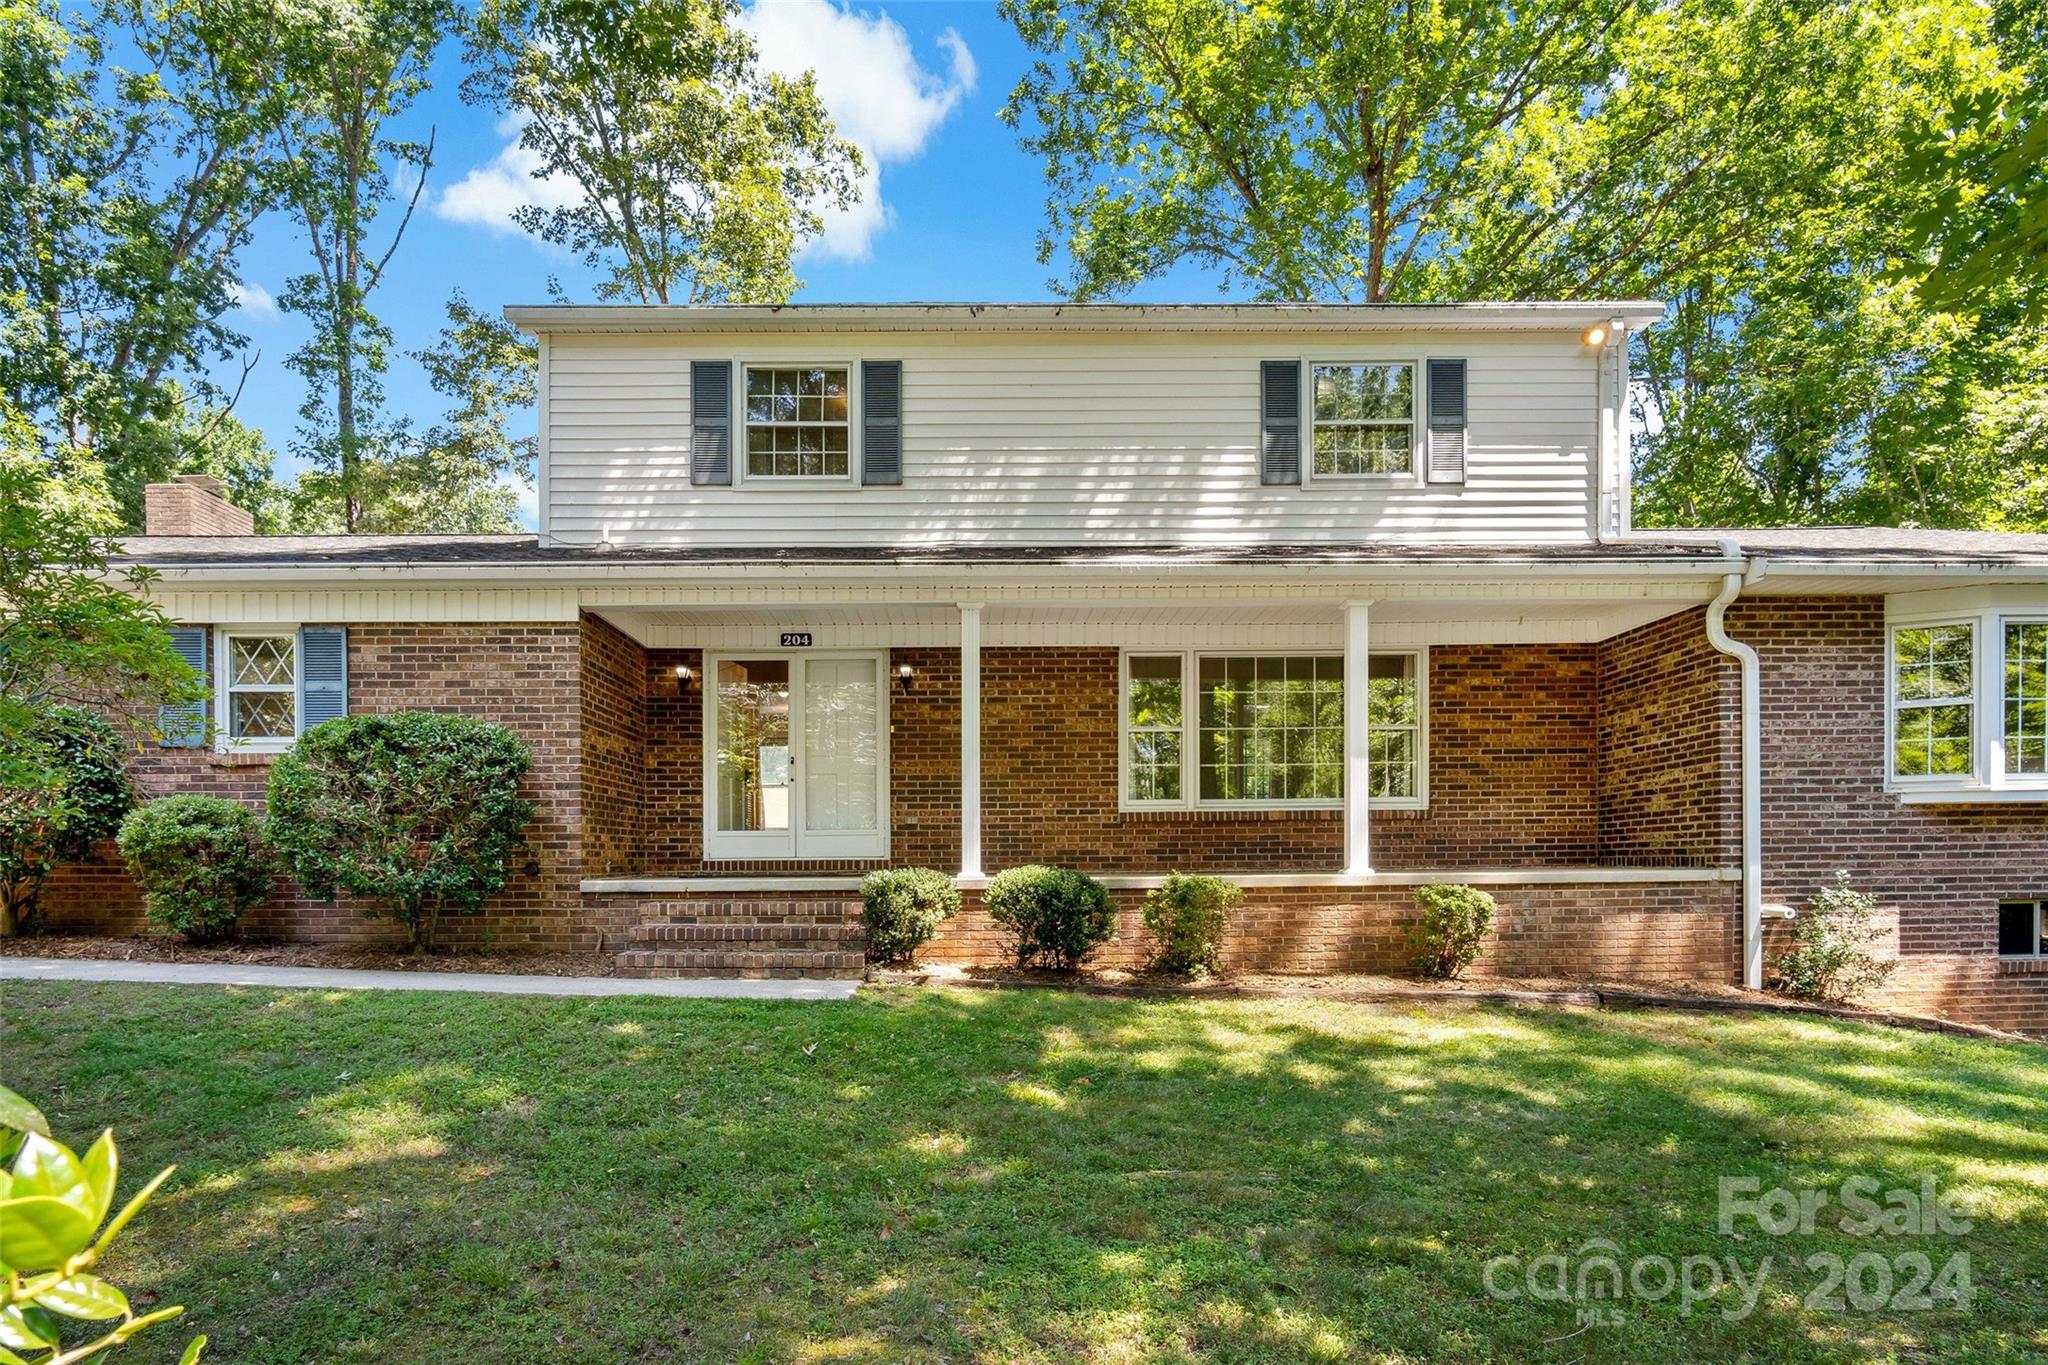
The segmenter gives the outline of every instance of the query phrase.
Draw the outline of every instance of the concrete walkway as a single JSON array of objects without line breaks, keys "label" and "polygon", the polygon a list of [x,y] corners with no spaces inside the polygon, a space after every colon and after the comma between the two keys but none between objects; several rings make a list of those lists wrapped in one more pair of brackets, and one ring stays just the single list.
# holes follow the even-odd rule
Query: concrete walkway
[{"label": "concrete walkway", "polygon": [[851,979],[646,979],[453,972],[368,970],[223,964],[0,956],[0,979],[242,986],[276,989],[371,989],[463,992],[572,997],[651,996],[685,998],[838,1001],[849,999],[861,983]]}]

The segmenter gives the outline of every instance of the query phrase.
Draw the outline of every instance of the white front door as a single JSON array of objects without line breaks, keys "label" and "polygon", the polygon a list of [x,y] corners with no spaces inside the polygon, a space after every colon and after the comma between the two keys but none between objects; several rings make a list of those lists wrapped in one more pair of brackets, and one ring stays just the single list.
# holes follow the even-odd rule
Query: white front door
[{"label": "white front door", "polygon": [[706,663],[705,856],[710,859],[783,858],[869,858],[887,856],[885,659],[881,654],[766,654],[711,656]]}]

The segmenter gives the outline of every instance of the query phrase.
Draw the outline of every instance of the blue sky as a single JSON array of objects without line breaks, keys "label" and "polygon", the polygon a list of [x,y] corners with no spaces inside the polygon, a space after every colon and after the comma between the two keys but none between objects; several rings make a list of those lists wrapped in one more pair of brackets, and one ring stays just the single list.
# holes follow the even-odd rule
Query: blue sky
[{"label": "blue sky", "polygon": [[[800,301],[1047,299],[1050,269],[1034,259],[1044,202],[1042,170],[998,115],[1031,57],[992,3],[916,0],[866,8],[823,0],[759,0],[747,14],[766,63],[783,69],[817,69],[823,94],[843,132],[866,149],[874,170],[862,206],[836,220],[799,261]],[[571,256],[520,233],[505,216],[515,201],[547,192],[530,181],[506,132],[491,115],[463,106],[456,93],[462,74],[456,43],[441,52],[433,89],[395,130],[417,138],[434,129],[437,155],[423,201],[372,305],[394,333],[399,353],[429,345],[439,332],[446,298],[458,287],[480,306],[544,301],[551,275],[577,300],[589,300],[596,275]],[[281,215],[262,223],[241,269],[247,298],[236,320],[260,356],[237,412],[268,435],[286,472],[303,389],[283,360],[303,340],[304,327],[269,304],[290,276],[310,268],[306,242]],[[387,379],[388,409],[425,424],[443,408],[408,357],[398,354]],[[1146,291],[1148,297],[1214,298],[1215,283],[1190,274]]]}]

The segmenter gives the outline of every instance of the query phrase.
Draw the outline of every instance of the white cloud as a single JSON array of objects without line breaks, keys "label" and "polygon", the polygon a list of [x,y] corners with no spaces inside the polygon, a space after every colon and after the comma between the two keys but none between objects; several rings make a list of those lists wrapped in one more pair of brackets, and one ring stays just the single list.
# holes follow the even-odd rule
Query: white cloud
[{"label": "white cloud", "polygon": [[[444,189],[434,202],[434,213],[444,219],[481,227],[504,236],[521,231],[511,216],[516,209],[526,206],[559,207],[575,202],[575,189],[557,177],[535,176],[540,164],[539,155],[514,141],[509,142],[491,161],[471,169],[462,179]],[[500,128],[516,140],[517,126]]]},{"label": "white cloud", "polygon": [[[824,232],[805,249],[831,259],[865,260],[875,238],[894,218],[881,193],[881,166],[918,156],[933,133],[976,88],[979,67],[961,35],[949,27],[936,40],[946,59],[943,74],[921,66],[904,29],[887,15],[842,8],[828,0],[757,0],[741,15],[740,24],[755,38],[764,68],[787,76],[815,71],[819,94],[841,135],[861,148],[867,164],[859,180],[860,199],[847,209],[826,210]],[[438,217],[504,234],[520,231],[510,215],[524,205],[560,206],[576,201],[574,188],[556,179],[534,177],[539,158],[516,143],[517,123],[501,123],[500,131],[513,139],[490,161],[474,168],[436,197],[433,208]]]},{"label": "white cloud", "polygon": [[873,238],[894,218],[880,191],[881,165],[908,160],[921,153],[933,133],[977,85],[978,67],[962,36],[948,27],[936,40],[948,59],[944,75],[922,67],[903,28],[887,15],[842,8],[826,0],[758,0],[742,14],[741,24],[754,36],[765,68],[788,76],[815,71],[819,95],[842,135],[862,149],[868,165],[860,179],[860,200],[848,209],[826,211],[824,234],[806,249],[830,258],[860,261],[870,256]]},{"label": "white cloud", "polygon": [[229,284],[228,293],[233,307],[241,311],[253,320],[268,322],[279,320],[280,314],[273,296],[260,285],[237,281]]}]

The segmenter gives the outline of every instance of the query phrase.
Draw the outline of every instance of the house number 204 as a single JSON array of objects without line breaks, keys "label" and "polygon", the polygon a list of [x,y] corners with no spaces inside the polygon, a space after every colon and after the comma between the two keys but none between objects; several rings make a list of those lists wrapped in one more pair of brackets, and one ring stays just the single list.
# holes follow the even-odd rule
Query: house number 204
[{"label": "house number 204", "polygon": [[813,641],[811,632],[782,632],[780,636],[780,644],[782,648],[807,648],[812,646]]}]

